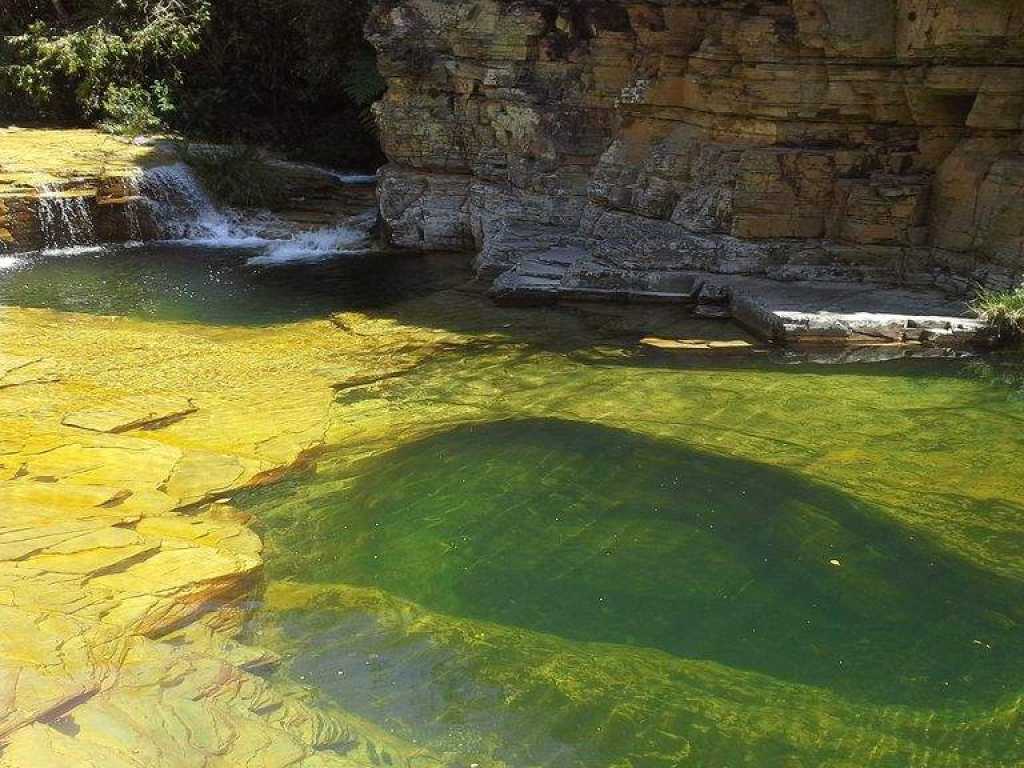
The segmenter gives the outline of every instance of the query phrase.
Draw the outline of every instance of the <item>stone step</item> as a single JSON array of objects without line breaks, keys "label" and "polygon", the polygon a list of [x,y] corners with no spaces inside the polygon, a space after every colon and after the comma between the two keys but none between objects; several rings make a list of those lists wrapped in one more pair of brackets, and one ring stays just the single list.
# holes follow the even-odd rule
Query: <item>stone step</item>
[{"label": "stone step", "polygon": [[730,312],[735,320],[757,336],[769,341],[787,344],[856,344],[927,343],[955,346],[985,342],[989,328],[985,322],[973,317],[962,299],[952,299],[934,291],[915,291],[899,288],[846,283],[806,282],[782,283],[765,279],[735,277],[716,281],[730,292]]}]

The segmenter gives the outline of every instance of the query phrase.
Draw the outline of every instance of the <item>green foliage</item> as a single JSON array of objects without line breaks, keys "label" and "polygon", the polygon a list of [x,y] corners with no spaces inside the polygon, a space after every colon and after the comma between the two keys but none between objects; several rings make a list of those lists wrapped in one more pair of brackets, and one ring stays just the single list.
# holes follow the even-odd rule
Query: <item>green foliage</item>
[{"label": "green foliage", "polygon": [[220,203],[235,207],[267,207],[279,201],[282,195],[280,180],[267,161],[267,156],[260,149],[247,145],[237,145],[229,147],[182,144],[179,148],[179,155],[194,171],[209,194]]},{"label": "green foliage", "polygon": [[1018,339],[1024,336],[1024,285],[1013,290],[1007,291],[992,291],[985,289],[980,290],[970,305],[972,310],[982,319],[994,326],[1001,337],[1005,339]]},{"label": "green foliage", "polygon": [[[164,124],[158,114],[153,95],[139,86],[120,87],[112,85],[107,88],[102,107],[105,118],[100,124],[108,132],[126,135],[135,135],[159,130]],[[163,84],[158,82],[153,88],[159,92],[165,92]],[[165,109],[168,102],[163,102]]]},{"label": "green foliage", "polygon": [[25,24],[0,42],[0,93],[13,107],[14,115],[70,121],[109,122],[114,126],[127,128],[135,124],[152,130],[173,110],[171,87],[183,83],[185,63],[199,52],[202,33],[210,18],[208,0],[116,0],[109,2],[84,2],[74,16],[64,15],[56,21],[26,17]]},{"label": "green foliage", "polygon": [[375,58],[370,51],[355,58],[350,62],[350,66],[343,78],[342,83],[345,92],[354,103],[361,107],[367,107],[380,98],[385,89],[386,84],[377,67]]},{"label": "green foliage", "polygon": [[109,130],[128,134],[166,129],[223,142],[270,144],[301,154],[303,148],[315,145],[319,160],[354,166],[374,167],[381,161],[367,108],[384,90],[372,53],[362,35],[369,0],[75,0],[4,0],[5,11],[0,19],[0,100],[7,119],[102,125]]}]

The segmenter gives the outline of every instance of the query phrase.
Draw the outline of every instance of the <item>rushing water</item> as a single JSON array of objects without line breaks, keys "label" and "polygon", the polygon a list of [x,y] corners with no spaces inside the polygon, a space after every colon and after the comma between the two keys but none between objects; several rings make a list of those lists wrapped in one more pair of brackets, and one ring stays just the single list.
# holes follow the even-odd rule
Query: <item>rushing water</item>
[{"label": "rushing water", "polygon": [[[295,323],[349,309],[382,321],[372,332],[399,338],[391,355],[402,356],[402,328],[468,335],[473,343],[438,347],[425,364],[338,388],[329,443],[313,469],[234,498],[266,538],[267,580],[249,639],[283,654],[281,675],[304,682],[322,706],[353,713],[459,768],[733,768],[1004,767],[1024,765],[1024,403],[1014,369],[983,360],[901,360],[870,365],[821,366],[775,354],[664,352],[637,343],[652,329],[644,312],[508,310],[452,288],[466,279],[464,260],[363,253],[281,265],[260,244],[246,248],[179,243],[68,254],[25,254],[0,266],[0,303],[214,325]],[[672,318],[672,310],[658,311],[676,337],[724,332]]]},{"label": "rushing water", "polygon": [[64,194],[52,186],[46,186],[39,191],[38,215],[43,243],[48,250],[56,250],[86,247],[95,244],[96,240],[92,217],[86,198],[81,196]]}]

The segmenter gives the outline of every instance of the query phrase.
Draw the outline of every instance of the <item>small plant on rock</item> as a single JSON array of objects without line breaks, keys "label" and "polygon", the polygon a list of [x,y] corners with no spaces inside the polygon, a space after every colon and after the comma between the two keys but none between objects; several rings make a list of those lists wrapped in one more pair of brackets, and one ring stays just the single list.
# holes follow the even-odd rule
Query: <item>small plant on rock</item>
[{"label": "small plant on rock", "polygon": [[1024,284],[1012,290],[1004,291],[995,291],[987,289],[981,289],[971,303],[971,309],[983,320],[991,325],[1002,340],[1019,341],[1024,335]]},{"label": "small plant on rock", "polygon": [[283,194],[279,175],[268,163],[269,159],[263,151],[250,145],[217,146],[184,144],[179,149],[180,158],[190,166],[209,194],[220,203],[233,207],[254,208],[268,208],[281,201]]}]

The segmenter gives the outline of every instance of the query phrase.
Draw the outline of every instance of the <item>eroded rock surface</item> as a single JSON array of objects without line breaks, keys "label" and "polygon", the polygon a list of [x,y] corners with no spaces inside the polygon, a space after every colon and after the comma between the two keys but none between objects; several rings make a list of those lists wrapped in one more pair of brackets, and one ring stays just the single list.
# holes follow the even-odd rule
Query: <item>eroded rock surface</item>
[{"label": "eroded rock surface", "polygon": [[[394,374],[390,343],[404,348],[416,337],[427,346],[405,351],[406,366],[432,354],[432,335],[413,332],[387,339],[344,333],[327,320],[254,331],[155,324],[126,319],[0,308],[0,528],[0,767],[13,768],[66,765],[111,768],[315,768],[368,766],[385,754],[397,764],[437,765],[431,756],[342,711],[315,706],[308,690],[268,674],[280,659],[272,652],[245,642],[240,631],[261,583],[262,543],[227,499],[234,490],[275,480],[324,443],[337,385],[356,375],[364,382]],[[302,393],[292,402],[282,402],[282,392]]]},{"label": "eroded rock surface", "polygon": [[392,243],[416,249],[478,247],[481,275],[489,280],[518,266],[510,287],[559,282],[569,272],[595,275],[583,287],[627,291],[666,281],[678,270],[760,274],[779,279],[868,280],[964,291],[973,281],[1000,287],[1019,280],[1024,264],[1024,133],[1024,17],[1016,0],[775,0],[758,4],[733,0],[684,0],[667,4],[629,0],[559,3],[542,0],[393,0],[379,5],[367,28],[390,88],[376,109],[389,161],[380,184],[380,206]]},{"label": "eroded rock surface", "polygon": [[[120,242],[153,236],[153,226],[146,216],[134,180],[143,167],[168,161],[168,153],[154,146],[140,146],[94,130],[53,130],[10,127],[0,130],[0,250],[31,250],[47,246]],[[68,231],[78,227],[87,232]]]}]

